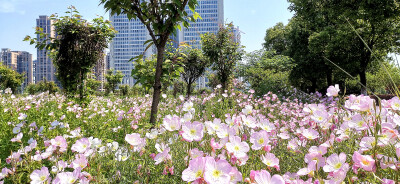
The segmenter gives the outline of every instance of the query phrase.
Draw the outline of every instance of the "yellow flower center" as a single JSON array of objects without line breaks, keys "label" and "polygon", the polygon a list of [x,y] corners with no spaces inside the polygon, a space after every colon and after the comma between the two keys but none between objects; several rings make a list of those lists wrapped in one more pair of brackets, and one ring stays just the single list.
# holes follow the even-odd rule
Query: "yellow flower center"
[{"label": "yellow flower center", "polygon": [[370,165],[370,164],[366,159],[362,159],[363,166],[364,165]]},{"label": "yellow flower center", "polygon": [[239,151],[240,150],[239,146],[236,145],[234,148],[235,151]]},{"label": "yellow flower center", "polygon": [[40,179],[40,181],[45,181],[46,180],[46,176],[41,176]]},{"label": "yellow flower center", "polygon": [[191,135],[195,135],[196,134],[196,130],[195,129],[191,129],[190,132]]},{"label": "yellow flower center", "polygon": [[221,173],[222,175],[221,171],[217,170],[214,170],[212,175],[216,178],[220,177]]},{"label": "yellow flower center", "polygon": [[195,178],[198,178],[202,176],[202,172],[203,171],[199,170],[197,171],[195,176],[197,177]]},{"label": "yellow flower center", "polygon": [[264,139],[262,138],[261,137],[258,141],[259,144],[263,144],[264,143]]},{"label": "yellow flower center", "polygon": [[342,165],[342,163],[338,163],[334,165],[335,170],[336,169],[340,169]]}]

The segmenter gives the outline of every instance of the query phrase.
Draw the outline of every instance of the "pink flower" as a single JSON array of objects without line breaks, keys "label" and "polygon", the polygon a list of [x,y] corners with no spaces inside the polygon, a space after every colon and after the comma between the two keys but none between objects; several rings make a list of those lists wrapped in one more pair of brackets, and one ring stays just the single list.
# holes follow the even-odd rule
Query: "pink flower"
[{"label": "pink flower", "polygon": [[50,175],[50,174],[47,167],[42,167],[41,170],[35,170],[31,173],[30,177],[31,181],[31,184],[39,184],[50,183],[51,180]]},{"label": "pink flower", "polygon": [[171,155],[169,154],[170,148],[168,147],[164,149],[163,152],[157,154],[154,158],[155,162],[156,160],[155,165],[161,164],[160,163],[167,160],[171,160]]},{"label": "pink flower", "polygon": [[72,145],[71,150],[79,153],[83,153],[87,151],[90,147],[90,143],[88,139],[87,138],[83,138],[81,139],[76,141],[76,143]]},{"label": "pink flower", "polygon": [[250,147],[254,150],[259,150],[263,147],[266,146],[269,141],[267,131],[263,130],[261,130],[261,131],[253,133],[250,138],[250,141],[253,145]]},{"label": "pink flower", "polygon": [[354,166],[358,168],[361,168],[367,171],[373,171],[375,166],[375,161],[371,156],[367,155],[361,155],[359,152],[355,151],[353,155]]},{"label": "pink flower", "polygon": [[226,143],[226,148],[229,153],[233,153],[236,157],[241,157],[245,156],[248,151],[249,151],[249,147],[247,143],[246,142],[242,142],[240,137],[236,136],[232,136],[234,137],[230,137],[229,140],[231,142]]},{"label": "pink flower", "polygon": [[248,115],[252,113],[253,107],[250,105],[246,105],[244,109],[242,109],[242,112],[246,115]]},{"label": "pink flower", "polygon": [[79,169],[72,172],[64,172],[58,173],[52,183],[55,184],[73,184],[77,182],[75,181],[78,181],[81,174]]},{"label": "pink flower", "polygon": [[256,121],[257,120],[253,117],[249,115],[248,116],[242,115],[241,116],[243,124],[244,125],[250,128],[255,128],[257,126]]},{"label": "pink flower", "polygon": [[302,135],[308,139],[312,140],[317,138],[319,137],[319,133],[315,130],[311,128],[307,128],[309,129],[304,129],[302,133]]},{"label": "pink flower", "polygon": [[68,145],[64,137],[60,136],[58,136],[53,139],[51,139],[51,144],[56,147],[59,147],[60,148],[60,152],[65,152],[67,149]]},{"label": "pink flower", "polygon": [[199,122],[196,121],[192,123],[188,122],[186,122],[182,127],[182,132],[183,130],[182,136],[185,140],[189,142],[196,141],[201,141],[201,140],[203,137],[203,124]]},{"label": "pink flower", "polygon": [[345,163],[346,159],[346,154],[342,152],[342,153],[339,154],[341,155],[337,155],[336,153],[329,156],[326,161],[326,165],[323,168],[324,171],[327,172],[337,171],[342,168],[342,167]]},{"label": "pink flower", "polygon": [[84,168],[87,166],[88,162],[86,158],[83,154],[79,154],[75,156],[76,158],[71,164],[72,168],[76,169],[79,168],[83,169]]},{"label": "pink flower", "polygon": [[337,83],[335,86],[329,86],[329,89],[328,87],[326,95],[329,96],[334,96],[334,97],[338,96],[338,92],[340,91],[339,86]]},{"label": "pink flower", "polygon": [[266,153],[265,155],[261,156],[261,159],[263,163],[270,167],[273,167],[277,169],[278,171],[279,169],[279,159],[272,153]]},{"label": "pink flower", "polygon": [[321,153],[317,152],[312,152],[305,155],[305,162],[309,164],[312,161],[316,161],[317,163],[317,167],[319,170],[319,168],[324,166],[325,164],[325,159],[322,155]]},{"label": "pink flower", "polygon": [[311,160],[313,161],[308,162],[308,166],[305,168],[300,169],[297,173],[297,175],[302,176],[307,175],[311,175],[316,169],[317,161],[315,160]]},{"label": "pink flower", "polygon": [[23,133],[21,132],[19,133],[18,133],[16,137],[11,139],[11,142],[21,142],[22,136],[23,138]]},{"label": "pink flower", "polygon": [[265,170],[260,170],[262,171],[255,171],[254,176],[254,178],[255,184],[285,184],[284,180],[283,180],[282,176],[278,175],[271,176],[269,172]]},{"label": "pink flower", "polygon": [[232,168],[229,174],[230,176],[230,182],[231,184],[235,183],[242,182],[242,175],[238,170],[236,167],[232,167]]},{"label": "pink flower", "polygon": [[171,131],[179,130],[181,127],[180,118],[178,116],[174,115],[175,116],[168,115],[164,118],[163,122],[163,126],[164,126],[166,130]]},{"label": "pink flower", "polygon": [[232,169],[232,166],[225,160],[218,160],[216,163],[214,159],[207,159],[205,165],[204,177],[205,181],[211,184],[226,184],[230,182],[230,176],[229,174]]},{"label": "pink flower", "polygon": [[142,150],[146,144],[146,142],[145,138],[141,138],[140,134],[136,133],[131,133],[133,134],[126,134],[125,138],[125,142],[126,141],[133,147],[134,151],[138,152]]},{"label": "pink flower", "polygon": [[205,165],[206,160],[208,159],[215,160],[211,157],[198,157],[194,159],[192,159],[189,163],[189,167],[182,172],[182,180],[189,182],[194,181],[203,177]]}]

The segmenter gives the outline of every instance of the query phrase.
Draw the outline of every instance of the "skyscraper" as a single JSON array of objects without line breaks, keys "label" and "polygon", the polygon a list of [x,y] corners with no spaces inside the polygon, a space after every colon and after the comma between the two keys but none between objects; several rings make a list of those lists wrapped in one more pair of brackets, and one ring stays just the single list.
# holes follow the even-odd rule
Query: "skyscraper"
[{"label": "skyscraper", "polygon": [[[179,37],[179,43],[184,42],[192,46],[197,48],[201,48],[201,35],[207,33],[217,33],[220,26],[224,24],[224,0],[198,0],[198,5],[195,9],[196,12],[199,13],[202,19],[197,19],[196,22],[190,22],[189,28],[184,28],[178,33]],[[208,79],[206,76],[201,76],[196,82],[196,88],[198,89],[207,87]],[[185,9],[189,16],[193,14],[193,12],[187,6]]]},{"label": "skyscraper", "polygon": [[[110,51],[110,68],[122,71],[125,76],[122,83],[132,85],[134,84],[133,78],[129,76],[134,66],[130,59],[143,53],[146,47],[143,43],[151,38],[145,26],[138,19],[129,21],[126,15],[120,14],[122,15],[110,15],[110,20],[113,26],[118,32],[111,44]],[[201,38],[200,35],[206,33],[217,33],[219,26],[224,23],[224,0],[198,0],[198,5],[195,12],[199,13],[202,19],[199,19],[195,22],[190,22],[189,28],[183,28],[174,35],[170,36],[173,41],[173,46],[178,47],[180,43],[184,42],[195,47],[201,47],[200,42]],[[198,80],[198,88],[205,87],[208,80],[204,76]],[[156,54],[156,50],[153,46],[144,53],[145,57],[149,57],[153,54]],[[189,16],[193,14],[188,6],[185,9]]]},{"label": "skyscraper", "polygon": [[151,39],[150,35],[145,27],[139,19],[131,20],[128,19],[127,15],[122,14],[120,15],[111,15],[110,18],[112,25],[118,33],[114,37],[110,47],[110,64],[109,68],[113,68],[116,70],[120,70],[124,75],[122,83],[123,84],[133,85],[135,81],[131,76],[131,71],[134,66],[130,59],[144,53],[144,57],[150,57],[153,52],[150,48],[145,54],[144,52],[146,47],[147,46],[143,45],[145,41]]},{"label": "skyscraper", "polygon": [[2,61],[4,65],[6,65],[21,74],[24,73],[24,77],[25,77],[24,81],[21,88],[25,88],[28,84],[33,83],[33,65],[32,56],[33,55],[28,52],[24,51],[11,51],[11,50],[7,48],[3,48],[1,51],[1,56],[0,60]]},{"label": "skyscraper", "polygon": [[[41,50],[37,48],[37,61],[35,71],[35,80],[36,82],[43,81],[41,80],[45,79],[48,81],[55,81],[57,84],[58,82],[55,75],[56,69],[52,62],[52,60],[47,54],[47,50],[45,49]],[[40,28],[42,28],[44,33],[51,37],[56,37],[56,33],[53,24],[54,21],[49,18],[48,16],[42,15],[37,19],[36,20],[36,26]],[[45,40],[38,35],[37,36],[38,41],[42,41]]]}]

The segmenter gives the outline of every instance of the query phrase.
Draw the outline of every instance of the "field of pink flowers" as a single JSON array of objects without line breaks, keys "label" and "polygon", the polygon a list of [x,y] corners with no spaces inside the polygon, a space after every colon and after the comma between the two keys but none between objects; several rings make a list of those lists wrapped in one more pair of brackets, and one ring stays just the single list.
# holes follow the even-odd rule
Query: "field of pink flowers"
[{"label": "field of pink flowers", "polygon": [[151,96],[128,98],[106,97],[93,97],[87,105],[81,106],[61,95],[51,95],[44,93],[33,96],[15,96],[8,91],[0,95],[0,183],[136,183],[208,183],[212,184],[245,183],[267,184],[272,183],[398,183],[400,179],[400,147],[398,130],[400,123],[400,100],[396,97],[387,101],[383,100],[378,107],[370,97],[350,95],[344,98],[337,95],[338,87],[331,86],[328,90],[328,98],[314,101],[320,103],[302,103],[296,99],[281,100],[274,94],[269,93],[259,98],[254,97],[251,90],[247,94],[239,92],[218,92],[188,99],[163,96],[158,116],[159,124],[154,127],[148,124]]}]

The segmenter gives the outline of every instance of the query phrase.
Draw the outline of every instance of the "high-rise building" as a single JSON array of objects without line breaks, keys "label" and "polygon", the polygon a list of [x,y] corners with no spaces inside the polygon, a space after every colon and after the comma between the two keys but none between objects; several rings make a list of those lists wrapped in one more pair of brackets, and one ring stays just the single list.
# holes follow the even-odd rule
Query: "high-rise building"
[{"label": "high-rise building", "polygon": [[[190,45],[197,47],[201,47],[200,43],[201,39],[200,35],[207,33],[217,33],[220,26],[224,24],[224,0],[198,0],[198,5],[195,9],[196,12],[199,13],[202,19],[197,19],[196,22],[190,22],[189,28],[184,28],[178,33],[179,37],[179,43],[184,42]],[[193,13],[188,6],[184,8],[190,17]]]},{"label": "high-rise building", "polygon": [[[58,80],[57,80],[55,75],[56,69],[52,62],[52,59],[48,56],[48,52],[45,48],[44,50],[37,49],[37,61],[35,71],[35,81],[37,82],[41,81],[45,79],[48,81],[53,81],[57,83],[55,84],[59,84]],[[43,29],[43,32],[46,34],[50,37],[56,37],[56,34],[55,29],[53,23],[55,22],[48,17],[49,16],[42,15],[37,19],[36,20],[36,26]],[[38,41],[43,41],[44,39],[45,38],[40,38],[39,33],[37,36]]]},{"label": "high-rise building", "polygon": [[33,65],[32,56],[33,55],[28,52],[24,51],[11,51],[11,50],[7,48],[3,48],[1,51],[1,57],[0,57],[3,64],[11,68],[21,74],[24,73],[25,77],[24,81],[21,88],[25,88],[28,84],[33,83]]},{"label": "high-rise building", "polygon": [[[129,21],[126,15],[120,14],[122,15],[110,15],[110,20],[113,26],[118,32],[111,44],[110,51],[110,68],[114,68],[116,70],[120,70],[125,76],[122,83],[131,85],[135,84],[132,77],[130,77],[131,71],[134,67],[133,63],[129,61],[132,58],[144,53],[144,56],[149,58],[152,54],[156,54],[156,51],[154,47],[148,49],[145,54],[144,51],[146,47],[143,43],[151,38],[145,26],[138,19]],[[183,24],[181,30],[177,30],[176,35],[171,36],[173,46],[178,47],[180,43],[184,42],[197,48],[201,47],[200,41],[201,39],[201,35],[207,33],[217,33],[220,26],[224,24],[224,0],[198,0],[198,5],[195,12],[199,13],[202,18],[190,23],[189,28],[183,28]],[[206,77],[201,77],[197,82],[197,88],[205,88],[208,81]],[[186,7],[185,10],[189,16],[193,14],[189,7]]]},{"label": "high-rise building", "polygon": [[32,69],[33,73],[32,71],[33,75],[33,83],[37,84],[35,83],[37,83],[36,80],[36,70],[37,60],[33,60]]},{"label": "high-rise building", "polygon": [[[224,0],[199,0],[198,5],[195,9],[196,12],[199,13],[202,19],[197,19],[196,22],[190,22],[189,28],[184,28],[178,32],[179,38],[179,43],[183,42],[197,48],[201,48],[201,35],[207,33],[212,33],[216,34],[220,26],[224,24]],[[206,76],[201,76],[196,82],[196,88],[198,89],[207,87],[208,79]],[[185,9],[189,16],[194,14],[187,6]],[[210,71],[209,69],[206,71]]]},{"label": "high-rise building", "polygon": [[144,43],[151,38],[146,28],[139,19],[129,20],[126,14],[119,15],[110,15],[110,20],[112,23],[112,25],[118,33],[114,37],[110,47],[110,63],[109,68],[113,68],[120,71],[124,74],[122,84],[126,84],[133,85],[135,81],[131,76],[131,71],[134,66],[130,59],[144,53],[144,57],[150,57],[152,53],[152,49],[147,50],[145,54],[144,52],[146,47]]}]

